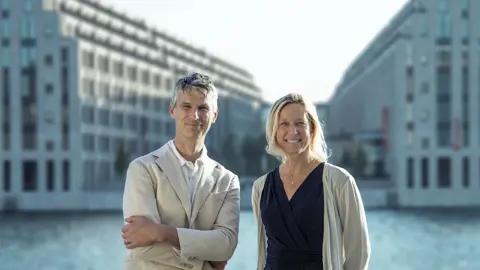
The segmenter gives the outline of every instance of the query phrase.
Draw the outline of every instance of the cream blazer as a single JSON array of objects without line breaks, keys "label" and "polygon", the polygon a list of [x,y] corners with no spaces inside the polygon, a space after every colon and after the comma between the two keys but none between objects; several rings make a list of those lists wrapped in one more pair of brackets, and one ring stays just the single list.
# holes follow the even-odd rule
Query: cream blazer
[{"label": "cream blazer", "polygon": [[[322,253],[324,270],[367,270],[371,251],[368,233],[366,217],[362,200],[357,186],[353,177],[344,169],[328,163],[325,163],[323,174],[324,204],[324,224],[323,251]],[[257,270],[263,270],[265,265],[266,257],[267,239],[262,220],[260,209],[260,201],[266,178],[266,174],[255,181],[252,191],[252,201],[253,211],[256,218],[258,233],[258,249]]]},{"label": "cream blazer", "polygon": [[128,250],[124,266],[125,270],[176,270],[181,269],[208,270],[212,269],[208,261],[226,261],[231,258],[238,242],[238,237],[240,210],[240,187],[238,177],[210,158],[206,157],[204,161],[204,172],[198,184],[192,209],[189,197],[189,192],[177,157],[167,144],[151,153],[136,159],[130,163],[127,172],[123,201],[123,214],[125,218],[136,215],[148,217],[156,222],[176,227],[181,246],[179,251],[168,243],[160,243],[150,246]]}]

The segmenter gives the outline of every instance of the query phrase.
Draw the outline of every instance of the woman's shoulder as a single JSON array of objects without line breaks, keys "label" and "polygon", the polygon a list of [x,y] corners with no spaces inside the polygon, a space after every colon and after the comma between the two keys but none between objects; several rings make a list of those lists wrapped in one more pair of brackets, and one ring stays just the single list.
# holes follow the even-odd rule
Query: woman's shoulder
[{"label": "woman's shoulder", "polygon": [[254,181],[252,189],[255,190],[263,190],[263,188],[268,177],[270,175],[278,169],[278,167],[273,170],[261,176]]},{"label": "woman's shoulder", "polygon": [[342,185],[352,181],[355,181],[353,176],[344,168],[334,164],[327,162],[325,162],[324,169],[324,173],[326,177],[327,182],[328,180],[332,181],[332,184],[337,184]]},{"label": "woman's shoulder", "polygon": [[253,184],[253,189],[256,190],[263,189],[263,187],[265,184],[266,179],[268,175],[268,174],[269,173],[265,174],[256,179]]}]

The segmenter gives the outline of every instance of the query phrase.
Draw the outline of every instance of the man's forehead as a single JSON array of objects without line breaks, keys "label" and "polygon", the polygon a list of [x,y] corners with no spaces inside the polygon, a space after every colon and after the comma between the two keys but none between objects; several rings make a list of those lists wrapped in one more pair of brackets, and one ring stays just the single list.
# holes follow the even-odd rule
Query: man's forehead
[{"label": "man's forehead", "polygon": [[205,93],[198,91],[179,91],[177,98],[177,102],[178,101],[182,103],[191,103],[202,104],[215,105],[215,101],[213,97],[210,95],[206,95]]}]

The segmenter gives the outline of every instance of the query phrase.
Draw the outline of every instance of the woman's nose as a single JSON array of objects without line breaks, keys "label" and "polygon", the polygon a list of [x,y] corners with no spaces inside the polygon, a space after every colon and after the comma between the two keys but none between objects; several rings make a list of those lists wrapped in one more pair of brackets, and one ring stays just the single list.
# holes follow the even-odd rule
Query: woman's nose
[{"label": "woman's nose", "polygon": [[289,134],[293,135],[297,135],[298,133],[298,131],[296,127],[294,126],[292,126],[289,130]]}]

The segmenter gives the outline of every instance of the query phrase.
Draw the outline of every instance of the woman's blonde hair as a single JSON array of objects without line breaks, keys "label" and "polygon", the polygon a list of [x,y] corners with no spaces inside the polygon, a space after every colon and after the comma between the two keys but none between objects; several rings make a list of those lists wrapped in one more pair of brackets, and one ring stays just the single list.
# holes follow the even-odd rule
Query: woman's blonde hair
[{"label": "woman's blonde hair", "polygon": [[279,146],[276,140],[276,132],[277,132],[280,113],[284,107],[290,104],[300,104],[305,107],[311,135],[309,144],[309,149],[316,159],[322,162],[327,161],[329,156],[327,147],[322,127],[318,118],[315,106],[313,104],[300,94],[296,93],[292,93],[284,96],[277,100],[272,106],[269,113],[269,116],[266,123],[266,135],[267,145],[266,150],[270,155],[274,156],[283,162],[284,162],[286,158],[284,152]]}]

